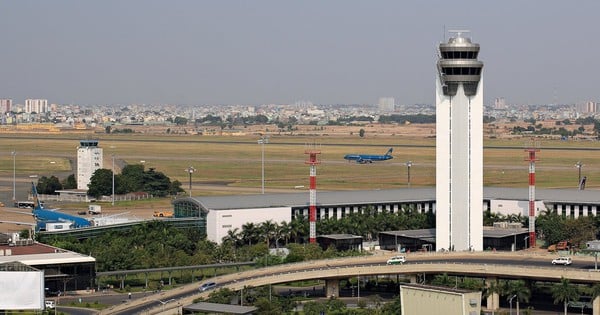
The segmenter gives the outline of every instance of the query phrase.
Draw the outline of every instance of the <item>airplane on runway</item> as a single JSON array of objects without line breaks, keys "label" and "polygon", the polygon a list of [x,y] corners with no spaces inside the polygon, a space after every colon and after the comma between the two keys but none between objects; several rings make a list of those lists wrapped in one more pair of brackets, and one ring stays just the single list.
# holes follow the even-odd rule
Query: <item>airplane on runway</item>
[{"label": "airplane on runway", "polygon": [[356,161],[356,163],[362,164],[371,163],[375,161],[383,161],[388,160],[394,158],[391,154],[394,148],[390,148],[384,155],[379,155],[357,154],[348,154],[344,156],[344,159],[351,161]]}]

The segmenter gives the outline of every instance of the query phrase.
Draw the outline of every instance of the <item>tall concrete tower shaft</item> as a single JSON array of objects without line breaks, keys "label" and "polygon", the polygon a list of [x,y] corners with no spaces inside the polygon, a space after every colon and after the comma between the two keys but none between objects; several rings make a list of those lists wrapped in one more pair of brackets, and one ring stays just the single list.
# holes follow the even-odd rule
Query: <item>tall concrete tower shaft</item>
[{"label": "tall concrete tower shaft", "polygon": [[436,249],[465,250],[483,250],[483,90],[482,71],[483,63],[477,59],[480,48],[478,44],[472,43],[470,39],[461,35],[462,31],[454,31],[456,36],[439,45],[439,58],[437,64],[438,73],[436,84]]}]

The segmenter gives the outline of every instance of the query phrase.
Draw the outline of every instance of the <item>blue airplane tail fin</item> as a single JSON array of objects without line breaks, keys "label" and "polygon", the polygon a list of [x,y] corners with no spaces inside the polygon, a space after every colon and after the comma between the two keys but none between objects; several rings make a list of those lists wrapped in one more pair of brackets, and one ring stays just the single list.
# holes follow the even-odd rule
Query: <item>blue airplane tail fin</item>
[{"label": "blue airplane tail fin", "polygon": [[390,156],[392,153],[393,152],[393,148],[390,148],[386,153],[385,155],[388,156]]},{"label": "blue airplane tail fin", "polygon": [[32,183],[32,192],[34,204],[34,209],[43,209],[43,207],[39,201],[37,189],[33,181]]}]

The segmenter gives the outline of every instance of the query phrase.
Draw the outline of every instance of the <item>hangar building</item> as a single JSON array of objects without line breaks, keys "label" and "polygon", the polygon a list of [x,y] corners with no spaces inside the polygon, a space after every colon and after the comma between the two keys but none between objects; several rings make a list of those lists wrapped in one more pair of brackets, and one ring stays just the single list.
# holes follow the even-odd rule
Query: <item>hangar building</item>
[{"label": "hangar building", "polygon": [[[242,229],[242,225],[250,222],[258,224],[270,220],[279,223],[283,221],[289,222],[296,216],[308,217],[309,205],[309,192],[247,195],[192,197],[179,198],[173,202],[175,217],[180,218],[194,217],[199,219],[201,228],[209,240],[219,243],[229,230]],[[342,218],[350,213],[359,212],[363,207],[371,206],[380,211],[398,212],[406,207],[411,207],[420,212],[435,212],[436,189],[433,187],[400,189],[357,191],[320,191],[317,200],[317,220],[328,218]],[[544,211],[552,211],[564,216],[574,217],[596,215],[600,206],[596,191],[568,189],[536,189],[536,216]],[[483,191],[483,211],[491,211],[492,213],[528,215],[528,188],[508,188],[486,187]]]}]

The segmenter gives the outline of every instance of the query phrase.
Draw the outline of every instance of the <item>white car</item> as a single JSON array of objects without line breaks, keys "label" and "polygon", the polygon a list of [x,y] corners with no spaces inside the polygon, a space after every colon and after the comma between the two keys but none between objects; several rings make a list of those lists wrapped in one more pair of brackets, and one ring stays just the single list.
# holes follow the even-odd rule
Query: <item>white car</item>
[{"label": "white car", "polygon": [[45,308],[48,309],[54,309],[55,307],[55,302],[52,300],[45,300]]},{"label": "white car", "polygon": [[405,256],[401,256],[401,255],[399,256],[395,256],[387,260],[387,264],[390,265],[395,265],[402,264],[406,262],[406,260]]},{"label": "white car", "polygon": [[553,265],[561,264],[562,265],[568,265],[572,264],[572,259],[569,257],[559,257],[552,260],[552,262]]}]

